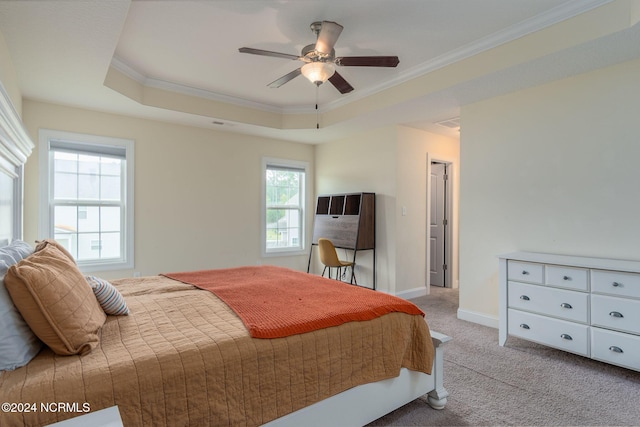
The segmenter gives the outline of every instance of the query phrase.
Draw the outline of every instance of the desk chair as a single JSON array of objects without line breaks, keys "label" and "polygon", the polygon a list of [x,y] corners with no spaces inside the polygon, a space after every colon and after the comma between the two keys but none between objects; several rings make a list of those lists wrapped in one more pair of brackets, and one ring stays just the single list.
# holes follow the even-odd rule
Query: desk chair
[{"label": "desk chair", "polygon": [[321,261],[325,266],[322,273],[323,278],[327,268],[329,268],[329,278],[331,278],[331,268],[337,268],[336,280],[339,280],[341,273],[343,267],[351,267],[352,272],[350,284],[357,284],[357,281],[355,277],[354,268],[354,262],[345,261],[341,261],[338,257],[336,249],[331,240],[324,238],[319,238],[318,243]]}]

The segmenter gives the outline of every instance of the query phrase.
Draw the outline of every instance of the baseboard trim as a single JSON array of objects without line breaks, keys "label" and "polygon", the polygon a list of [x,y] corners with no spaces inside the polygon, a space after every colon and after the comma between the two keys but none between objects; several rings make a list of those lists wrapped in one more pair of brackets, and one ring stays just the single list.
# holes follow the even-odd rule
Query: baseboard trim
[{"label": "baseboard trim", "polygon": [[485,314],[461,309],[457,309],[457,319],[463,320],[498,329],[499,327],[499,319]]},{"label": "baseboard trim", "polygon": [[426,287],[417,287],[419,288],[414,288],[409,290],[401,291],[395,294],[397,296],[404,299],[411,299],[416,298],[427,295],[427,291]]}]

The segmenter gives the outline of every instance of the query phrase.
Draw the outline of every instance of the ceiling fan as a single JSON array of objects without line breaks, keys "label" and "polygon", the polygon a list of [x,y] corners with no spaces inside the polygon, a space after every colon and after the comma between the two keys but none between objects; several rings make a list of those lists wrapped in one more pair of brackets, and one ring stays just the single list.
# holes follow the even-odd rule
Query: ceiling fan
[{"label": "ceiling fan", "polygon": [[303,48],[300,56],[289,54],[245,47],[240,48],[238,52],[303,61],[304,65],[272,82],[268,86],[274,88],[278,88],[301,74],[318,86],[328,80],[342,94],[350,93],[354,88],[335,70],[335,65],[346,66],[394,67],[399,64],[398,56],[361,56],[335,57],[334,46],[344,27],[332,21],[323,21],[321,22],[313,22],[310,27],[317,37],[316,43],[307,45]]}]

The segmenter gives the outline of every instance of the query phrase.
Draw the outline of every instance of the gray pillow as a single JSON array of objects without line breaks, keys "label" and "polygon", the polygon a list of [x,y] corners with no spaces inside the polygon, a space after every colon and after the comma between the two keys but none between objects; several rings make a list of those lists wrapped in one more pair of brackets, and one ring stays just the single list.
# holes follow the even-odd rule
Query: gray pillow
[{"label": "gray pillow", "polygon": [[43,344],[35,335],[25,321],[15,306],[4,284],[4,278],[9,267],[32,254],[34,250],[30,245],[17,239],[8,246],[0,248],[0,371],[7,370],[12,370],[27,364],[41,349]]}]

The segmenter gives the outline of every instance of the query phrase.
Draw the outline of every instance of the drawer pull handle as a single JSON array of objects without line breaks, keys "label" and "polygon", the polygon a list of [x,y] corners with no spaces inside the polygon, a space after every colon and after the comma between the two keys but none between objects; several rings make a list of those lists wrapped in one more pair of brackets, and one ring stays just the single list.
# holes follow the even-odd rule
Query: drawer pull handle
[{"label": "drawer pull handle", "polygon": [[612,285],[614,287],[618,287],[623,286],[618,282],[613,282]]},{"label": "drawer pull handle", "polygon": [[623,353],[623,350],[620,348],[616,346],[612,346],[608,348],[610,349],[609,350],[613,352],[619,353]]},{"label": "drawer pull handle", "polygon": [[570,309],[572,309],[572,306],[570,304],[566,303],[562,303],[560,306],[563,308]]},{"label": "drawer pull handle", "polygon": [[523,329],[527,329],[527,330],[531,328],[526,324],[520,324],[520,327]]},{"label": "drawer pull handle", "polygon": [[529,272],[525,270],[523,270],[521,274],[524,275],[529,275]]},{"label": "drawer pull handle", "polygon": [[571,341],[573,339],[570,335],[566,334],[562,334],[560,337],[563,339]]},{"label": "drawer pull handle", "polygon": [[531,299],[526,295],[521,295],[520,298],[521,299],[525,301],[529,301]]},{"label": "drawer pull handle", "polygon": [[571,280],[571,277],[565,275],[564,277],[563,275],[563,280],[567,281]]},{"label": "drawer pull handle", "polygon": [[616,311],[613,311],[609,313],[610,316],[618,318],[622,318],[624,317],[621,313]]}]

